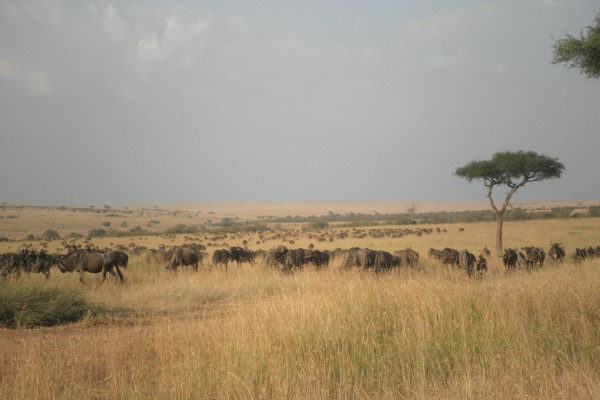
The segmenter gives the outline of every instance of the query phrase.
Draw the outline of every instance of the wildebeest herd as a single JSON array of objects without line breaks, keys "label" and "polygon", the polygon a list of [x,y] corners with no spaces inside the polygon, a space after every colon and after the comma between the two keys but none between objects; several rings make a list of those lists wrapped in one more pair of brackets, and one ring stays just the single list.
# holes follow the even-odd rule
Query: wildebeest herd
[{"label": "wildebeest herd", "polygon": [[[212,266],[227,268],[229,263],[235,262],[239,268],[244,262],[254,267],[257,263],[267,267],[290,273],[312,264],[317,269],[329,266],[332,260],[337,259],[342,270],[348,270],[353,268],[379,273],[403,267],[415,268],[419,266],[420,256],[415,250],[408,248],[392,252],[362,248],[338,249],[332,251],[300,248],[290,249],[283,245],[278,245],[267,251],[263,250],[252,251],[247,248],[233,246],[228,248],[214,250],[212,257]],[[48,279],[51,267],[55,266],[62,272],[78,272],[83,283],[84,272],[101,273],[105,281],[107,272],[123,283],[124,279],[121,268],[127,268],[129,257],[125,251],[100,250],[70,247],[65,254],[48,254],[43,251],[25,250],[19,252],[0,254],[0,277],[5,278],[11,276],[20,277],[22,273],[43,273]],[[161,246],[148,250],[142,260],[144,264],[155,263],[166,265],[167,270],[176,271],[178,267],[191,266],[196,272],[208,257],[203,245],[185,245],[168,248]],[[487,271],[492,253],[485,247],[477,256],[465,249],[459,251],[451,248],[438,249],[430,248],[427,253],[428,257],[446,266],[464,269],[470,277],[474,275],[480,276]],[[519,248],[506,248],[501,256],[505,268],[509,271],[517,268],[531,270],[542,268],[546,259],[546,253],[542,248],[530,246]],[[600,246],[585,248],[577,248],[571,257],[577,264],[588,258],[600,257]],[[562,263],[566,256],[564,248],[558,243],[552,243],[547,254],[554,263]]]}]

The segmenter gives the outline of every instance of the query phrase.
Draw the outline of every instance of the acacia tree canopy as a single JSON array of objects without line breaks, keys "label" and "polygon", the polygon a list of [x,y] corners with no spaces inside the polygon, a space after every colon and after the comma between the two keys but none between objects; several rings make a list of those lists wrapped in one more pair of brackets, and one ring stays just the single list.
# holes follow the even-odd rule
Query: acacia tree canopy
[{"label": "acacia tree canopy", "polygon": [[[502,251],[502,229],[504,214],[514,193],[527,183],[560,177],[565,166],[557,160],[544,155],[540,155],[532,151],[520,151],[514,152],[507,151],[494,154],[490,160],[478,161],[473,161],[462,167],[457,168],[455,175],[466,179],[470,182],[474,180],[482,180],[489,191],[487,196],[493,209],[496,213],[497,230],[496,241],[496,250],[499,255]],[[501,207],[497,208],[492,196],[492,189],[498,185],[505,185],[510,188]]]},{"label": "acacia tree canopy", "polygon": [[492,159],[481,161],[473,161],[464,166],[457,169],[455,175],[466,179],[470,182],[477,179],[481,179],[487,187],[503,184],[511,188],[518,188],[529,182],[538,181],[560,177],[565,165],[554,159],[543,155],[539,155],[532,151],[523,151],[513,152],[507,151],[497,153],[493,155]]},{"label": "acacia tree canopy", "polygon": [[570,68],[579,68],[582,74],[591,79],[600,77],[600,12],[598,12],[595,18],[595,25],[586,27],[586,33],[581,32],[579,38],[567,34],[564,38],[558,40],[554,45],[554,57],[552,63],[555,64],[561,63],[565,64]]}]

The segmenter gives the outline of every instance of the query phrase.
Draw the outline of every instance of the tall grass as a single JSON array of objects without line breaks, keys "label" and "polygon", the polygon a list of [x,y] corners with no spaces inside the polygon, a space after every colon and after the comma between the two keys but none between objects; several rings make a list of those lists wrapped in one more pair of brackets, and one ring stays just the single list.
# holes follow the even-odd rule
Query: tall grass
[{"label": "tall grass", "polygon": [[[581,266],[568,263],[533,273],[492,273],[480,280],[468,280],[463,271],[435,268],[432,264],[419,271],[404,270],[377,276],[356,271],[308,270],[288,276],[246,266],[240,269],[191,271],[184,270],[175,275],[158,268],[132,264],[125,287],[108,282],[101,285],[93,280],[85,281],[86,299],[110,311],[122,308],[145,314],[145,318],[132,317],[126,325],[112,321],[107,327],[82,324],[48,330],[0,331],[0,398],[125,398],[129,399],[300,398],[599,398],[600,386],[600,262],[588,262]],[[62,275],[55,280],[57,287],[67,288],[78,280],[76,276]]]}]

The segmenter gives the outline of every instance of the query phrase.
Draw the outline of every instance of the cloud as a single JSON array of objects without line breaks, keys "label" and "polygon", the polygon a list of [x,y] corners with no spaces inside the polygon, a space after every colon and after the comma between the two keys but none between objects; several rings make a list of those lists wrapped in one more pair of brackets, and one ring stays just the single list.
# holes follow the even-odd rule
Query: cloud
[{"label": "cloud", "polygon": [[578,2],[578,0],[529,0],[529,3],[535,6],[544,7],[560,7],[575,6]]},{"label": "cloud", "polygon": [[34,96],[48,96],[52,91],[52,86],[46,72],[40,71],[36,71],[25,68],[19,67],[6,60],[0,59],[0,78],[1,78],[24,89]]},{"label": "cloud", "polygon": [[165,19],[165,26],[163,32],[159,34],[155,32],[147,32],[141,37],[137,43],[137,49],[138,70],[143,76],[149,72],[155,64],[166,63],[188,70],[198,63],[204,50],[209,44],[210,29],[207,21],[199,19],[191,23],[185,23],[178,15],[171,15]]}]

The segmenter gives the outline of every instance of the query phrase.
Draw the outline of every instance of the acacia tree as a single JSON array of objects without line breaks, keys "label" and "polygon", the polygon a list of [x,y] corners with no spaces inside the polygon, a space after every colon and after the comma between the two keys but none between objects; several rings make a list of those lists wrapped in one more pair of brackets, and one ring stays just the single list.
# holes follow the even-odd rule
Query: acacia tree
[{"label": "acacia tree", "polygon": [[558,40],[554,45],[554,53],[553,64],[564,63],[570,68],[579,68],[581,72],[588,78],[600,78],[600,11],[595,18],[595,25],[586,27],[587,33],[581,32],[579,38],[574,37],[568,34],[563,38]]},{"label": "acacia tree", "polygon": [[[470,182],[474,180],[482,180],[488,192],[486,196],[490,200],[491,208],[495,211],[497,224],[496,237],[496,254],[501,254],[503,250],[502,241],[502,232],[504,215],[510,202],[511,197],[522,187],[528,183],[550,179],[559,178],[565,166],[557,160],[544,155],[539,155],[532,151],[523,151],[513,152],[507,151],[495,153],[490,160],[478,161],[473,161],[462,167],[457,168],[454,174],[459,177],[466,179]],[[503,185],[510,189],[506,194],[504,201],[500,207],[495,204],[492,194],[494,187]]]}]

